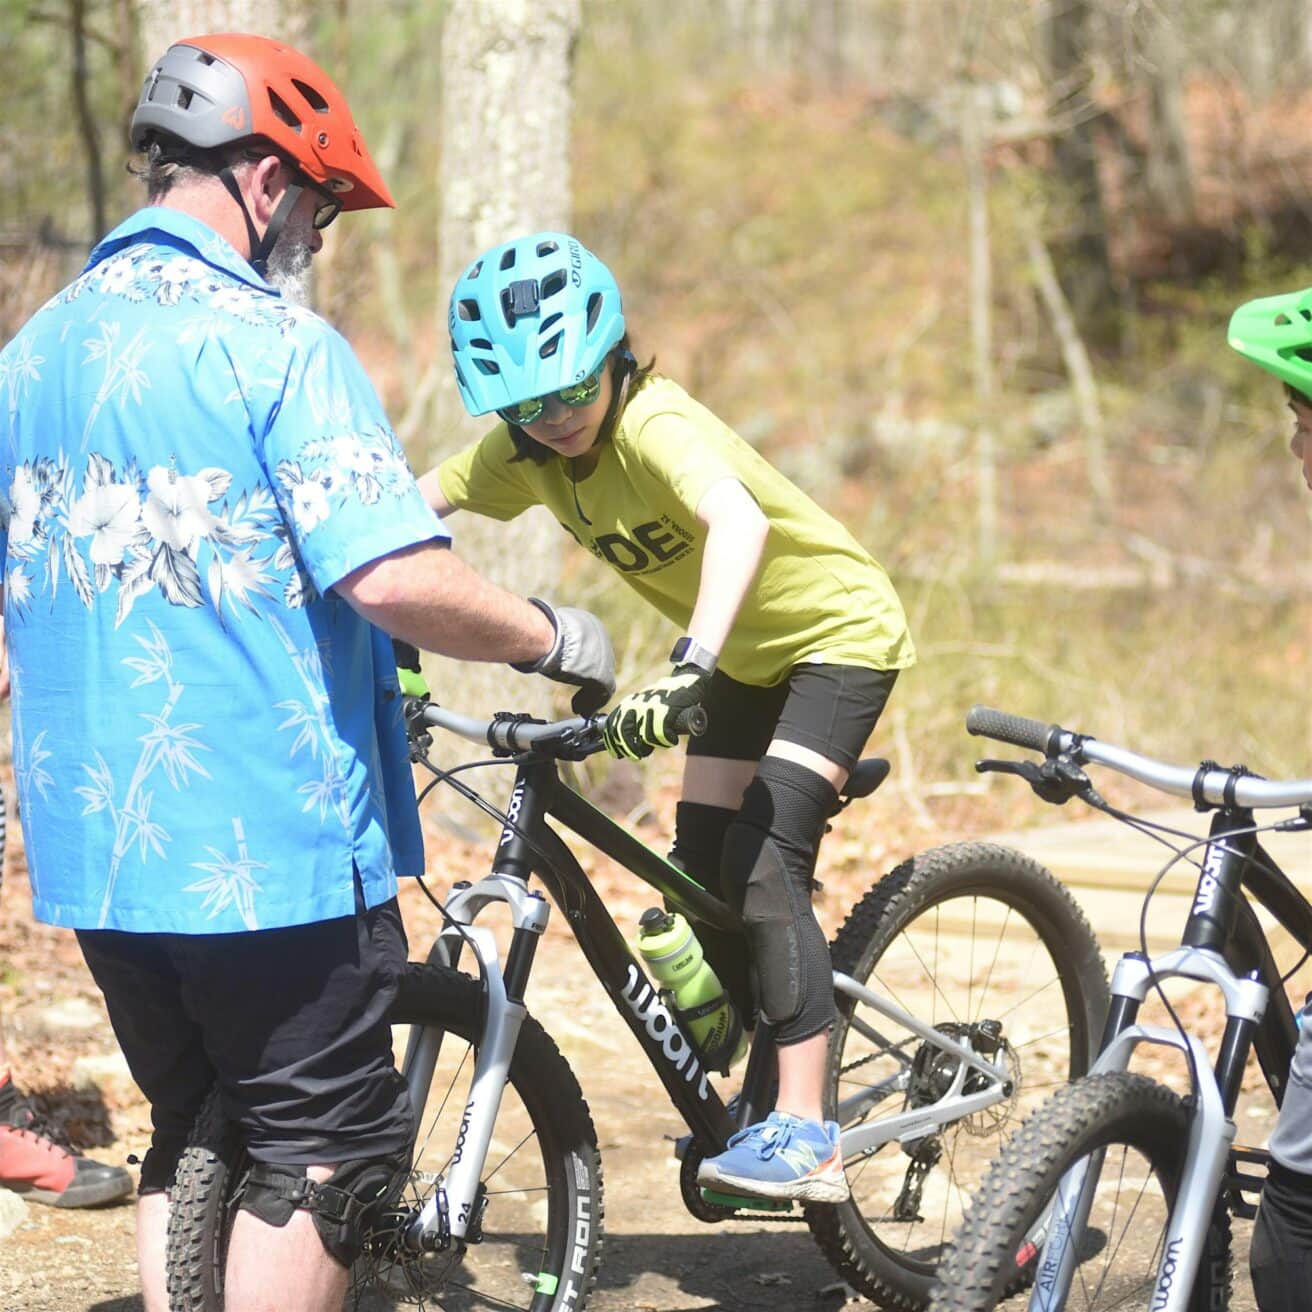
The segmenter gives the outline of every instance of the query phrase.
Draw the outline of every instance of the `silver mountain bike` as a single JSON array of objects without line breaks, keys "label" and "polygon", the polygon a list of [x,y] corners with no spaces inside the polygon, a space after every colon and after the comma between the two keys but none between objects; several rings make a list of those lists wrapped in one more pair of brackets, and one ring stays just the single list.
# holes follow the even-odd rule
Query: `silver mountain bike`
[{"label": "silver mountain bike", "polygon": [[[1154,884],[1184,856],[1199,868],[1196,886],[1179,946],[1150,959],[1146,946],[1125,955],[1113,975],[1111,1007],[1094,1068],[1041,1105],[1010,1141],[982,1184],[942,1275],[932,1312],[990,1312],[1020,1288],[1029,1291],[1004,1305],[1039,1312],[1225,1312],[1231,1295],[1231,1216],[1253,1217],[1269,1157],[1264,1149],[1237,1146],[1234,1115],[1248,1056],[1254,1052],[1275,1103],[1281,1104],[1298,1035],[1281,974],[1252,903],[1261,905],[1307,954],[1312,948],[1312,906],[1262,847],[1260,834],[1312,829],[1312,779],[1279,783],[1207,761],[1195,768],[1169,765],[1058,727],[977,706],[966,720],[971,732],[1041,752],[1042,762],[984,761],[976,768],[1020,774],[1047,801],[1081,800],[1142,829],[1151,826],[1106,804],[1083,769],[1087,765],[1107,767],[1214,813],[1206,840],[1153,825],[1175,853]],[[1160,986],[1171,979],[1216,987],[1225,1003],[1226,1025],[1214,1052],[1181,1022]],[[1154,1049],[1177,1053],[1190,1083],[1185,1097],[1128,1066]],[[1175,1027],[1138,1023],[1140,1006],[1155,991],[1166,1005]],[[1294,813],[1262,825],[1253,812],[1270,807]]]}]

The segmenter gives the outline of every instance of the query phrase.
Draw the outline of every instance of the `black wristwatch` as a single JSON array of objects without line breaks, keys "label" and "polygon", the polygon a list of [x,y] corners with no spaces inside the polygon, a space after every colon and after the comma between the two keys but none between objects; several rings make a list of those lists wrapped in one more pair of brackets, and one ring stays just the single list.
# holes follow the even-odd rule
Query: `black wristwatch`
[{"label": "black wristwatch", "polygon": [[670,654],[670,660],[676,666],[690,665],[709,676],[715,671],[718,661],[717,655],[708,648],[700,644],[694,638],[685,635],[677,640]]}]

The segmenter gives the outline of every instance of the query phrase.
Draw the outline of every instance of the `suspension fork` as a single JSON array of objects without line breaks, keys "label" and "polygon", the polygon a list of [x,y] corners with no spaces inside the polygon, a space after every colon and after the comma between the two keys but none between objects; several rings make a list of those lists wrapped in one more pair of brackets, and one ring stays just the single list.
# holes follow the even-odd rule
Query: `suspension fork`
[{"label": "suspension fork", "polygon": [[[407,1230],[407,1243],[418,1249],[430,1250],[477,1237],[484,1200],[481,1189],[484,1167],[520,1030],[527,1011],[523,998],[537,947],[550,917],[550,906],[540,893],[527,889],[532,849],[526,836],[540,832],[545,797],[555,774],[551,762],[530,762],[519,767],[491,873],[477,884],[457,883],[446,909],[447,924],[430,949],[428,961],[455,969],[465,944],[472,947],[478,959],[484,994],[484,1011],[473,1075],[453,1153],[442,1177]],[[439,1027],[412,1027],[402,1069],[416,1118],[422,1116],[445,1032]],[[473,922],[493,902],[509,905],[512,931],[503,969],[494,933]],[[417,1124],[417,1151],[421,1146],[425,1127]]]}]

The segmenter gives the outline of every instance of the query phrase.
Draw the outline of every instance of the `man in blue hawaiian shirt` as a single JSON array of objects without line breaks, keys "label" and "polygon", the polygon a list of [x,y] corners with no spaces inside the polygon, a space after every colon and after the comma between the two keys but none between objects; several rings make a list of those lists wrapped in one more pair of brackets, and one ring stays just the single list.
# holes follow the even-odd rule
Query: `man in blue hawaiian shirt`
[{"label": "man in blue hawaiian shirt", "polygon": [[136,1079],[151,1103],[155,1135],[141,1171],[137,1245],[148,1312],[166,1309],[162,1259],[168,1183],[205,1090],[216,1082],[256,1164],[232,1237],[226,1276],[229,1310],[339,1307],[359,1227],[330,1217],[332,1200],[376,1198],[406,1165],[412,1118],[385,1022],[405,953],[395,880],[424,867],[389,634],[451,657],[511,662],[578,686],[595,707],[613,690],[613,662],[604,631],[590,614],[531,603],[492,587],[451,554],[447,532],[425,503],[365,374],[341,336],[278,290],[297,285],[338,211],[392,205],[339,91],[310,59],[262,37],[222,35],[175,43],[151,70],[133,120],[133,145],[144,152],[149,204],[99,243],[82,275],[34,316],[0,356],[4,464],[3,599],[13,677],[14,760],[37,916],[75,929]]}]

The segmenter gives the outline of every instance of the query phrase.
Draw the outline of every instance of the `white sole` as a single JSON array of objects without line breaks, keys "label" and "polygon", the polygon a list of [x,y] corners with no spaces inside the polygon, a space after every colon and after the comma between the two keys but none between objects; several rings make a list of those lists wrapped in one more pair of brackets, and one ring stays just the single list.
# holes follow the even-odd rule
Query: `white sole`
[{"label": "white sole", "polygon": [[724,1175],[716,1171],[699,1172],[697,1181],[700,1186],[728,1193],[738,1193],[755,1197],[811,1203],[834,1204],[846,1201],[851,1194],[843,1169],[828,1168],[794,1181],[782,1182],[770,1182]]}]

